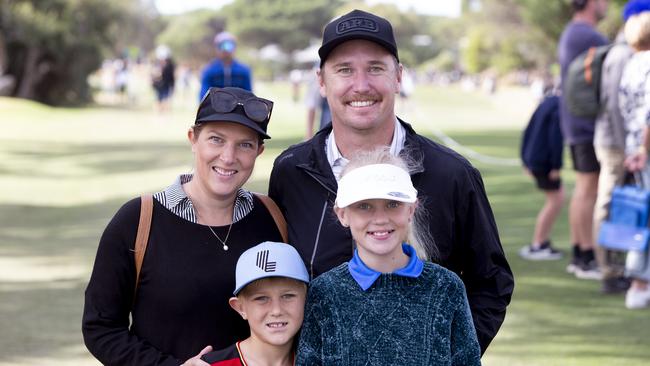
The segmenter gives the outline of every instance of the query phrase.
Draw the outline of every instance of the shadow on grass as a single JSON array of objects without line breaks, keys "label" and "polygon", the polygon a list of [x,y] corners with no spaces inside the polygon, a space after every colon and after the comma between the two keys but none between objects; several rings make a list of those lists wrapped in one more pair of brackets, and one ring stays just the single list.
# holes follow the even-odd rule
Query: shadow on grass
[{"label": "shadow on grass", "polygon": [[83,294],[90,274],[100,235],[111,216],[126,199],[119,199],[96,204],[67,207],[55,207],[8,205],[0,205],[0,220],[3,224],[3,229],[0,233],[0,254],[4,268],[0,270],[0,334],[0,363],[23,358],[52,357],[63,352],[68,357],[90,359],[83,345],[81,330],[81,317],[83,306]]},{"label": "shadow on grass", "polygon": [[64,353],[69,357],[71,352],[75,353],[74,358],[90,358],[83,344],[81,329],[81,318],[83,306],[83,293],[87,281],[85,278],[74,280],[61,280],[12,283],[0,282],[0,296],[4,299],[0,303],[0,325],[3,335],[0,339],[0,363],[22,358],[47,358],[51,360],[55,359],[56,355]]}]

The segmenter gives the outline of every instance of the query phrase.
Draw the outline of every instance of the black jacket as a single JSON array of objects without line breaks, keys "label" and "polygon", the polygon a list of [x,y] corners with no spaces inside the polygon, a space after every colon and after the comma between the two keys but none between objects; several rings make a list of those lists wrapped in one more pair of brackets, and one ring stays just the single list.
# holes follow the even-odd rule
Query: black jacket
[{"label": "black jacket", "polygon": [[[492,211],[486,196],[480,173],[463,157],[451,150],[417,134],[408,123],[400,121],[407,131],[404,151],[420,164],[411,178],[430,219],[429,229],[439,253],[435,261],[458,274],[465,284],[472,313],[482,351],[484,351],[496,334],[504,319],[514,286],[513,276],[502,249]],[[333,211],[333,206],[336,196],[337,184],[326,156],[325,141],[332,128],[330,124],[310,140],[290,147],[276,158],[270,179],[269,194],[281,208],[289,224],[289,240],[299,251],[306,263],[312,278],[350,259],[353,253],[354,245],[349,229],[340,225]]]}]

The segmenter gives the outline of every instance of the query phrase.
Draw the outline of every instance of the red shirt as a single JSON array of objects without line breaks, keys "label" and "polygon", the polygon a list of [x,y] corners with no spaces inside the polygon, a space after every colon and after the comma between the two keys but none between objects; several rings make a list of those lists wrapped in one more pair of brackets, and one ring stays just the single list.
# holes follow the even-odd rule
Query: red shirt
[{"label": "red shirt", "polygon": [[240,345],[241,341],[240,341],[224,349],[211,352],[206,354],[201,357],[202,360],[208,363],[212,366],[247,366],[245,361],[241,354]]},{"label": "red shirt", "polygon": [[[203,355],[201,359],[206,362],[210,363],[211,366],[249,366],[246,362],[240,347],[241,341],[240,341],[232,345],[227,348],[220,350],[211,352]],[[295,354],[292,361],[295,366]]]}]

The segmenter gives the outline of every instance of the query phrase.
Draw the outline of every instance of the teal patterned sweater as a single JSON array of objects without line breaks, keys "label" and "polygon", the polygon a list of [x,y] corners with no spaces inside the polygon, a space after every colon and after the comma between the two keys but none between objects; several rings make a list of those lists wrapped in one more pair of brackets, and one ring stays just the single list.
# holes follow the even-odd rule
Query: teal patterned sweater
[{"label": "teal patterned sweater", "polygon": [[456,274],[436,264],[425,262],[423,271],[417,279],[390,274],[382,274],[367,291],[363,291],[349,272],[347,262],[316,278],[310,285],[304,319],[298,347],[296,365],[338,365],[345,366],[364,365],[368,366],[391,365],[480,365],[480,351],[463,284]]}]

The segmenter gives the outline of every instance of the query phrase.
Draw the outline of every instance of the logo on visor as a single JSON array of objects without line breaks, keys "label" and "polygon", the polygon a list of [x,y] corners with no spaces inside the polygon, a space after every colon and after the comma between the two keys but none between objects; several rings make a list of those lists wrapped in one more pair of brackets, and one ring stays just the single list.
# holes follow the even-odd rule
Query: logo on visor
[{"label": "logo on visor", "polygon": [[379,32],[379,28],[378,24],[374,20],[366,18],[350,18],[337,24],[336,30],[337,34],[342,34],[353,31],[361,31],[372,32],[376,33]]},{"label": "logo on visor", "polygon": [[257,253],[256,264],[257,267],[261,269],[265,272],[275,272],[276,270],[276,263],[274,260],[273,262],[269,261],[269,250],[264,250]]},{"label": "logo on visor", "polygon": [[410,196],[401,192],[388,192],[387,195],[399,198],[408,199],[410,198]]}]

